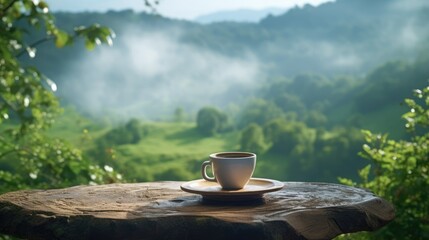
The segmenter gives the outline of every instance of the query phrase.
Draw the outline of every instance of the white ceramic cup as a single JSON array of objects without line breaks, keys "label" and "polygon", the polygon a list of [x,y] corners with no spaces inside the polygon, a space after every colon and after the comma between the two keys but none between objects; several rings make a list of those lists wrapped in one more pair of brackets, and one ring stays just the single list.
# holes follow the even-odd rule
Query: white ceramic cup
[{"label": "white ceramic cup", "polygon": [[[254,171],[256,163],[256,154],[252,153],[244,152],[222,152],[210,154],[209,158],[210,160],[203,163],[201,168],[202,176],[205,180],[218,182],[224,190],[236,190],[241,189],[247,184],[251,177]],[[214,177],[209,177],[207,174],[207,166],[211,166]]]}]

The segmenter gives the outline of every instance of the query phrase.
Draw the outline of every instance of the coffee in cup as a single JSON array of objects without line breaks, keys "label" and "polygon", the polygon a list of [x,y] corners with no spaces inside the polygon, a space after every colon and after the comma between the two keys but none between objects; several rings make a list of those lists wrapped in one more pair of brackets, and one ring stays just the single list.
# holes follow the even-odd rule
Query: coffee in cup
[{"label": "coffee in cup", "polygon": [[[222,152],[210,154],[209,159],[211,160],[203,162],[201,170],[203,178],[208,181],[212,181],[217,182],[221,185],[223,189],[228,190],[236,190],[241,189],[247,184],[251,177],[254,171],[256,163],[256,154],[247,152]],[[207,166],[211,166],[214,177],[209,177],[207,174]]]}]

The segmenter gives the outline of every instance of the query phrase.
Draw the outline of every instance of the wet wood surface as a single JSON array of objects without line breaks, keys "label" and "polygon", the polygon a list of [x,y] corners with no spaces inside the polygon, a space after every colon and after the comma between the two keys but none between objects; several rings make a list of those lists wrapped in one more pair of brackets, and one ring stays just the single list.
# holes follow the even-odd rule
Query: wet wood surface
[{"label": "wet wood surface", "polygon": [[203,201],[202,196],[181,191],[179,186],[184,182],[155,182],[151,183],[117,184],[90,186],[78,186],[69,188],[52,190],[33,190],[12,192],[0,195],[0,233],[7,234],[26,239],[198,239],[327,239],[331,239],[343,233],[362,231],[372,231],[382,227],[394,218],[394,208],[386,201],[365,190],[336,184],[293,182],[286,182],[283,190],[265,194],[262,200],[249,202],[221,203]]}]

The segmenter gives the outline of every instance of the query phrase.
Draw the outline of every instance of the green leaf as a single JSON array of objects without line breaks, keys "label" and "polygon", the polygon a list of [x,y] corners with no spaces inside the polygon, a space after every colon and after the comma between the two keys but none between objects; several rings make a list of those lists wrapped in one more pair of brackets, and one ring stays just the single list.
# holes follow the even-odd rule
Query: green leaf
[{"label": "green leaf", "polygon": [[48,4],[46,2],[42,1],[41,0],[38,4],[38,7],[42,9],[47,8],[49,8]]},{"label": "green leaf", "polygon": [[369,145],[365,144],[363,146],[363,150],[368,153],[372,152],[371,151],[371,147]]},{"label": "green leaf", "polygon": [[371,131],[367,130],[361,130],[361,131],[364,136],[365,141],[369,143],[373,142],[372,141],[372,137],[373,139]]},{"label": "green leaf", "polygon": [[69,43],[69,36],[66,32],[62,31],[59,30],[58,32],[57,30],[55,42],[56,47],[61,48],[65,46]]},{"label": "green leaf", "polygon": [[358,172],[359,176],[363,179],[365,183],[368,182],[368,177],[370,172],[371,166],[369,163],[367,166],[366,166]]},{"label": "green leaf", "polygon": [[343,184],[351,186],[355,186],[356,184],[356,183],[352,181],[353,180],[347,178],[339,177],[338,180],[341,184]]},{"label": "green leaf", "polygon": [[415,105],[416,107],[416,102],[412,99],[405,99],[404,101],[410,108],[414,108]]},{"label": "green leaf", "polygon": [[95,42],[88,39],[86,39],[85,42],[85,46],[88,50],[92,51],[96,46],[96,43]]}]

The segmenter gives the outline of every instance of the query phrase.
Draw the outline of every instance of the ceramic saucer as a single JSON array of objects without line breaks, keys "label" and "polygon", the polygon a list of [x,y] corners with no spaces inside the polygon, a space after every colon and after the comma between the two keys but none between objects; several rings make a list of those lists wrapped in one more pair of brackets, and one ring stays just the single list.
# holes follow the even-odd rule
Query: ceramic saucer
[{"label": "ceramic saucer", "polygon": [[263,194],[265,193],[277,191],[283,188],[284,184],[281,182],[275,180],[260,178],[251,178],[247,184],[243,189],[237,190],[225,190],[216,182],[212,182],[201,179],[188,182],[181,185],[181,190],[191,193],[198,194],[202,195],[205,200],[220,201],[247,201],[252,200],[261,199]]}]

